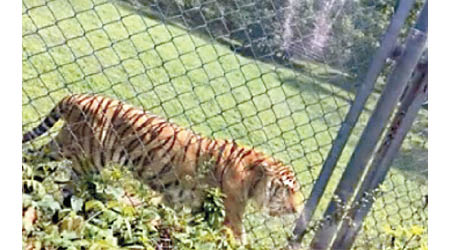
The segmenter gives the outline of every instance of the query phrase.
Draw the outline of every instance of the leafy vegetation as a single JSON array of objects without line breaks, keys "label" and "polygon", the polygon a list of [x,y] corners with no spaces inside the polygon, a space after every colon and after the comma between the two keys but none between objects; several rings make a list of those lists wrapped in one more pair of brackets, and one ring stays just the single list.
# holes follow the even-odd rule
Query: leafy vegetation
[{"label": "leafy vegetation", "polygon": [[109,166],[99,173],[84,177],[76,183],[73,195],[66,191],[68,185],[63,182],[71,182],[66,166],[60,164],[42,163],[41,164],[23,165],[23,182],[24,186],[23,203],[24,210],[23,225],[23,243],[26,249],[166,249],[170,248],[183,249],[233,249],[237,247],[233,237],[231,231],[222,224],[224,213],[221,194],[215,189],[207,190],[207,198],[204,203],[204,209],[194,215],[186,206],[176,210],[166,206],[158,201],[160,197],[134,178],[128,171],[117,166]]},{"label": "leafy vegetation", "polygon": [[[105,0],[50,1],[40,0],[24,0],[23,5],[23,110],[22,114],[24,131],[36,125],[62,97],[70,93],[93,92],[119,98],[176,122],[206,136],[233,139],[242,144],[251,145],[293,166],[305,194],[309,192],[354,96],[352,91],[330,84],[330,76],[345,74],[324,64],[301,61],[301,69],[295,70],[241,56],[226,46],[194,32],[144,16]],[[187,207],[179,210],[153,204],[153,193],[122,170],[109,169],[78,186],[69,203],[61,190],[70,176],[66,173],[71,164],[64,163],[42,163],[23,166],[24,245],[35,244],[50,247],[98,249],[109,247],[146,247],[150,249],[170,243],[182,247],[235,247],[227,231],[219,226],[223,215],[217,190],[212,190],[201,215],[192,215]],[[368,241],[375,242],[373,246],[389,246],[387,238],[377,241],[380,232],[384,232],[386,222],[392,229],[422,227],[426,235],[426,212],[422,198],[427,194],[426,179],[417,179],[426,164],[402,158],[395,163],[381,196],[376,202],[357,247]],[[292,227],[292,221],[272,218],[256,213],[250,205],[245,221],[251,245],[257,249],[282,249]],[[339,175],[350,156],[369,114],[364,112],[338,165],[336,177],[332,179],[326,193],[326,199],[320,205],[317,220],[326,206]],[[403,147],[411,152],[426,149],[426,138],[418,128],[408,138]],[[122,198],[124,194],[139,198],[144,205],[134,206]],[[419,127],[426,126],[427,112],[421,112]],[[367,109],[372,109],[378,97],[374,94],[369,101]],[[427,238],[414,236],[412,240],[426,245]],[[35,147],[49,140],[44,136],[30,146]],[[59,129],[56,125],[51,134]]]}]

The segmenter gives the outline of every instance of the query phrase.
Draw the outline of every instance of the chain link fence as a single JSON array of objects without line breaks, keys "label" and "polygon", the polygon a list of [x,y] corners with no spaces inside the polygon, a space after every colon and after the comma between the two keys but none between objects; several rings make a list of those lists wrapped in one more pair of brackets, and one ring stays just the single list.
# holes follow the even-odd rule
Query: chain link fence
[{"label": "chain link fence", "polygon": [[[161,1],[155,0],[24,0],[22,12],[23,54],[22,115],[24,132],[36,126],[60,99],[70,93],[101,93],[134,104],[208,137],[235,140],[239,143],[255,147],[293,166],[306,198],[310,192],[340,127],[354,99],[358,83],[365,72],[395,9],[396,1],[358,1],[326,0],[316,1],[246,0],[238,1],[188,0]],[[354,247],[358,249],[386,248],[393,249],[416,249],[427,244],[427,109],[422,109],[407,137],[382,187],[382,191],[368,217]],[[293,221],[276,220],[250,210],[246,215],[245,225],[252,243],[273,248],[282,248],[293,227]],[[379,97],[379,93],[374,90],[338,163],[336,177],[332,178],[312,224],[304,240],[306,246],[321,219],[318,213],[324,211],[338,180]],[[407,24],[411,26],[423,1],[418,1]],[[374,89],[383,88],[387,68]]]}]

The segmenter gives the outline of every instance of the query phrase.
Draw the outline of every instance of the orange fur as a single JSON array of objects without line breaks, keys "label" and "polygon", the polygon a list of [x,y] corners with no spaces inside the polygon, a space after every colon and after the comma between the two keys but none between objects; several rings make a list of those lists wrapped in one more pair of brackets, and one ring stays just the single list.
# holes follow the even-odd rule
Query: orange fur
[{"label": "orange fur", "polygon": [[[295,175],[291,168],[272,158],[254,150],[229,141],[208,139],[169,122],[162,118],[116,100],[98,95],[78,94],[64,97],[40,125],[23,136],[23,143],[30,141],[44,133],[60,118],[65,122],[59,134],[48,144],[43,147],[49,148],[51,159],[71,159],[75,173],[82,174],[94,166],[97,171],[110,162],[132,166],[135,175],[153,188],[164,193],[168,193],[168,189],[176,187],[175,196],[182,195],[188,189],[195,201],[199,198],[203,184],[219,187],[226,197],[224,201],[226,212],[225,224],[229,226],[237,237],[243,239],[244,235],[242,220],[246,204],[250,198],[254,198],[259,206],[268,209],[270,213],[275,215],[294,212],[298,212],[303,201]],[[190,202],[197,206],[199,202]]]}]

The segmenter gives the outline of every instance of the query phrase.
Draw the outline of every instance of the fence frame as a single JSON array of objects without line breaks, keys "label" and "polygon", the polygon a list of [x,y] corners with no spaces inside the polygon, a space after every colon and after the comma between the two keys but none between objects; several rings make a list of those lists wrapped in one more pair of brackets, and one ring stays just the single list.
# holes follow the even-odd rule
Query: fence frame
[{"label": "fence frame", "polygon": [[359,85],[356,96],[338,132],[318,177],[309,196],[304,209],[302,213],[296,222],[295,228],[293,232],[294,236],[289,243],[292,248],[298,248],[299,243],[305,234],[309,224],[330,179],[345,146],[360,116],[369,97],[373,90],[378,76],[381,72],[387,59],[395,48],[397,39],[404,24],[415,2],[410,0],[401,0],[397,9],[392,18],[389,26],[381,42],[381,44],[373,58],[363,81]]},{"label": "fence frame", "polygon": [[369,212],[375,200],[373,194],[385,178],[396,155],[407,133],[411,127],[418,112],[426,99],[428,91],[428,73],[426,69],[418,70],[419,72],[407,90],[404,98],[401,103],[401,106],[397,112],[393,121],[389,132],[385,137],[382,145],[379,149],[376,156],[362,185],[357,194],[351,207],[357,209],[352,209],[349,214],[345,217],[343,223],[333,244],[331,249],[348,249],[352,246],[361,227],[364,219]]},{"label": "fence frame", "polygon": [[[339,182],[334,194],[335,198],[331,200],[323,217],[327,219],[326,223],[317,231],[310,245],[312,249],[326,249],[330,246],[342,220],[343,216],[332,216],[339,212],[339,206],[346,208],[357,190],[368,167],[367,164],[371,158],[384,129],[388,126],[389,119],[406,87],[409,79],[417,65],[424,50],[427,42],[427,3],[425,3],[417,20],[415,27],[411,29],[406,41],[405,49],[403,54],[398,60],[396,65],[388,79],[386,86],[368,123],[364,130],[349,162]],[[389,169],[390,165],[390,158],[380,160],[386,161],[386,168]],[[371,190],[362,190],[363,194]],[[390,154],[383,157],[394,157]],[[381,182],[385,178],[381,178],[377,181]],[[411,114],[414,118],[416,113]],[[402,140],[397,141],[400,145]],[[409,122],[405,123],[406,128]],[[398,139],[403,139],[400,135]],[[395,146],[392,150],[395,152]]]}]

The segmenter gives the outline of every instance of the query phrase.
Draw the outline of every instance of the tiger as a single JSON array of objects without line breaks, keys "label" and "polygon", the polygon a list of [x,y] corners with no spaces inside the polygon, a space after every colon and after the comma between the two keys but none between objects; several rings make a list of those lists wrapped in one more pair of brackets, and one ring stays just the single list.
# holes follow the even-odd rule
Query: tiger
[{"label": "tiger", "polygon": [[120,164],[131,168],[134,175],[151,188],[161,193],[168,201],[177,202],[177,197],[183,197],[185,193],[190,193],[189,203],[193,206],[199,206],[201,197],[201,189],[207,186],[219,188],[224,195],[225,218],[224,223],[239,241],[246,242],[243,220],[244,211],[248,201],[253,200],[258,208],[269,212],[272,217],[286,214],[299,213],[303,206],[303,196],[292,167],[281,162],[250,147],[239,145],[234,141],[204,137],[190,130],[177,125],[161,117],[115,99],[97,94],[73,94],[62,98],[39,125],[22,136],[22,144],[27,143],[49,131],[59,119],[64,121],[62,127],[56,136],[38,150],[45,153],[46,158],[57,161],[65,159],[72,162],[72,169],[77,175],[100,170],[109,163]]}]

